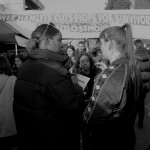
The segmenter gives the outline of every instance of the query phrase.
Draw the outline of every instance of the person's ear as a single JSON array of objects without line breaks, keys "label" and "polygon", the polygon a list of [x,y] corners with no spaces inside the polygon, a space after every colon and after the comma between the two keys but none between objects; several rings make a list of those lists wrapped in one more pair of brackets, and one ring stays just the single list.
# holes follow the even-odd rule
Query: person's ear
[{"label": "person's ear", "polygon": [[45,38],[41,40],[38,45],[38,48],[42,49],[46,49],[47,47],[47,40]]},{"label": "person's ear", "polygon": [[51,45],[51,40],[52,39],[48,38],[46,40],[47,49],[50,49]]},{"label": "person's ear", "polygon": [[106,43],[106,44],[108,48],[108,50],[110,50],[112,46],[112,44],[111,40],[108,40]]}]

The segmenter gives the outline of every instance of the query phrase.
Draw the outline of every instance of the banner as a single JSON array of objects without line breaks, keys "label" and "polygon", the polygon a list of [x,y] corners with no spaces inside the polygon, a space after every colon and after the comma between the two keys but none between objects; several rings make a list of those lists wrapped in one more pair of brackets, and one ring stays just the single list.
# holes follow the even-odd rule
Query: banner
[{"label": "banner", "polygon": [[90,12],[85,12],[65,13],[67,12],[62,13],[58,13],[39,11],[22,12],[0,13],[0,20],[8,23],[25,35],[26,37],[30,38],[31,33],[38,25],[51,22],[55,24],[58,29],[63,33],[63,37],[66,38],[98,38],[99,35],[102,30],[110,26],[115,25],[122,25],[126,23],[128,23],[132,25],[133,30],[133,34],[135,38],[139,38],[150,39],[150,34],[147,33],[148,29],[150,32],[150,11],[146,10],[147,11],[141,10],[131,10],[111,11],[103,10],[105,11],[94,12],[96,13]]},{"label": "banner", "polygon": [[[57,24],[75,25],[76,24],[80,25],[81,24],[96,25],[100,25],[112,23],[119,24],[123,24],[128,22],[129,24],[136,25],[140,25],[149,26],[150,24],[150,15],[145,15],[127,14],[114,14],[96,13],[97,14],[91,13],[93,14],[85,13],[77,13],[69,14],[63,13],[60,13],[56,14],[29,14],[31,15],[23,14],[0,14],[0,20],[5,21],[23,21],[37,23],[37,24],[40,23],[46,22],[44,23],[53,22]],[[86,32],[88,31],[87,28],[84,28]]]}]

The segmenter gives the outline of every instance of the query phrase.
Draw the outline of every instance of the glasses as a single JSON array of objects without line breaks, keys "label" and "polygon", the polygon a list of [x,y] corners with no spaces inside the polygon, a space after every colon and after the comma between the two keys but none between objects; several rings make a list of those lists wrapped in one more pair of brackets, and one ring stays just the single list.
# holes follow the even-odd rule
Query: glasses
[{"label": "glasses", "polygon": [[45,34],[49,26],[51,26],[57,29],[58,30],[59,30],[54,23],[50,22],[49,21],[49,25],[48,23],[47,26],[44,31],[43,35],[45,36]]},{"label": "glasses", "polygon": [[[51,26],[57,29],[56,25],[54,23],[50,22],[49,21],[49,25],[48,23],[43,33],[43,36],[37,41],[39,42],[45,39],[46,37],[46,35],[45,35],[47,31],[49,26]],[[58,30],[59,30],[59,29],[58,28]]]}]

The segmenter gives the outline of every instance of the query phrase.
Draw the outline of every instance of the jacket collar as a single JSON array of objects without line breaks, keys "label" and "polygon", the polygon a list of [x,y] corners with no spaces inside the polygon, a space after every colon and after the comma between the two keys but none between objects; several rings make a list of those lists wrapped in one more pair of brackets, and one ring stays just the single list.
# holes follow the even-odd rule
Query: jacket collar
[{"label": "jacket collar", "polygon": [[52,52],[54,51],[43,49],[45,50],[41,49],[43,50],[39,49],[34,49],[36,50],[33,50],[29,52],[29,56],[30,58],[39,59],[46,59],[56,61],[64,64],[65,63],[67,62],[68,58],[69,57],[60,53]]},{"label": "jacket collar", "polygon": [[120,64],[124,64],[128,62],[128,60],[124,57],[120,57],[122,58],[117,59],[111,63],[111,65]]}]

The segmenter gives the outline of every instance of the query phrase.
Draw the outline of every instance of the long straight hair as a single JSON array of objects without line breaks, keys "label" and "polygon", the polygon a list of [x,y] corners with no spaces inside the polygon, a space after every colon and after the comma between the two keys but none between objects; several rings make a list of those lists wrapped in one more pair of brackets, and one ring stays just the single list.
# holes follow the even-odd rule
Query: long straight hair
[{"label": "long straight hair", "polygon": [[[128,89],[134,91],[134,96],[135,100],[138,100],[139,98],[139,94],[141,93],[142,89],[142,79],[141,75],[136,66],[136,62],[134,54],[133,38],[132,33],[131,26],[128,24],[126,24],[122,26],[114,26],[104,29],[101,33],[99,37],[101,40],[102,38],[106,41],[110,40],[114,40],[117,46],[118,46],[118,49],[122,55],[123,53],[124,55],[128,61],[129,67],[129,76],[131,77],[132,83],[130,81],[128,84]],[[133,86],[134,84],[134,90],[133,88],[132,84]]]},{"label": "long straight hair", "polygon": [[120,52],[128,59],[129,63],[129,67],[131,71],[131,75],[133,79],[135,76],[135,63],[136,65],[135,61],[134,52],[133,39],[131,27],[129,24],[125,24],[122,26],[113,26],[105,29],[101,32],[99,37],[100,39],[104,39],[106,41],[110,40],[114,40],[117,45]]}]

